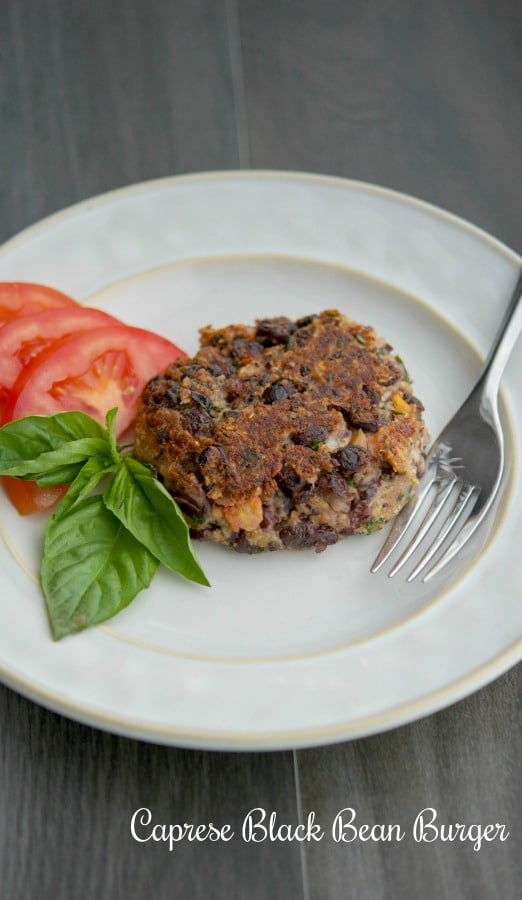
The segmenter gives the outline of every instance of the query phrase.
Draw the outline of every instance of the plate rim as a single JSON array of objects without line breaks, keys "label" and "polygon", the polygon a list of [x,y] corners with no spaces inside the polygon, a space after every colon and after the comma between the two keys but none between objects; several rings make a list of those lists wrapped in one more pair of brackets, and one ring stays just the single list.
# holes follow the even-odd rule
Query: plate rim
[{"label": "plate rim", "polygon": [[[29,677],[24,677],[0,664],[1,681],[33,701],[74,720],[114,733],[142,740],[193,748],[254,751],[277,750],[324,745],[386,731],[428,716],[460,700],[489,683],[517,664],[522,656],[522,639],[515,641],[492,658],[441,687],[435,689],[413,700],[403,702],[372,714],[344,720],[333,725],[263,731],[258,733],[253,731],[183,728],[173,725],[153,725],[121,715],[107,714],[95,706],[81,701],[80,705],[43,688]],[[211,181],[288,180],[335,186],[369,193],[417,208],[470,233],[492,247],[515,265],[522,265],[522,257],[502,241],[465,219],[434,204],[394,189],[363,181],[336,176],[294,171],[262,169],[231,169],[166,176],[122,186],[74,203],[46,216],[7,239],[0,247],[0,258],[19,246],[71,217],[107,204],[125,195],[158,191],[175,184]]]},{"label": "plate rim", "polygon": [[[29,679],[18,685],[15,678],[3,676],[4,666],[0,668],[2,682],[30,700],[70,719],[110,733],[143,741],[188,748],[234,752],[281,751],[317,747],[367,737],[407,725],[441,711],[458,702],[491,683],[521,662],[522,652],[522,639],[516,641],[501,653],[442,688],[437,689],[414,700],[395,705],[382,711],[329,726],[308,727],[286,731],[281,729],[268,732],[206,730],[193,728],[188,729],[164,725],[148,729],[142,722],[129,720],[123,716],[107,715],[86,703],[79,708],[62,698],[55,702],[54,697]],[[298,741],[290,741],[295,738],[299,731]]]},{"label": "plate rim", "polygon": [[522,265],[522,256],[507,244],[469,220],[433,203],[398,190],[367,181],[326,174],[290,170],[254,168],[252,169],[224,169],[204,171],[153,178],[115,188],[70,204],[47,215],[14,234],[0,245],[0,255],[53,224],[58,224],[73,212],[89,210],[119,197],[183,182],[190,183],[197,183],[210,180],[248,180],[253,177],[261,179],[299,180],[342,187],[347,187],[390,198],[428,212],[461,227],[493,246],[513,262]]}]

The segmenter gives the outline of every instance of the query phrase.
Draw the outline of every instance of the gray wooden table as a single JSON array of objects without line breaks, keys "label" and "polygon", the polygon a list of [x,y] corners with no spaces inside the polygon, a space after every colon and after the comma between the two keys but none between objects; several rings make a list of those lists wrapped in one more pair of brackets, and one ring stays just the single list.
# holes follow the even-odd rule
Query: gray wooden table
[{"label": "gray wooden table", "polygon": [[[521,159],[522,13],[516,0],[175,0],[1,0],[0,15],[0,241],[59,208],[108,189],[159,176],[200,170],[257,167],[325,172],[373,182],[410,193],[464,216],[520,251],[522,247]],[[439,714],[379,736],[307,751],[251,754],[198,752],[143,744],[88,728],[49,712],[0,686],[0,896],[9,900],[93,898],[310,898],[515,900],[521,885],[520,668]],[[474,849],[467,843],[361,842],[345,845],[331,842],[178,844],[172,854],[160,844],[137,844],[129,834],[130,815],[137,807],[150,806],[159,822],[238,822],[251,806],[277,810],[281,821],[296,823],[312,811],[325,822],[343,805],[355,808],[362,823],[410,822],[420,808],[435,807],[446,822],[505,823],[511,837]]]}]

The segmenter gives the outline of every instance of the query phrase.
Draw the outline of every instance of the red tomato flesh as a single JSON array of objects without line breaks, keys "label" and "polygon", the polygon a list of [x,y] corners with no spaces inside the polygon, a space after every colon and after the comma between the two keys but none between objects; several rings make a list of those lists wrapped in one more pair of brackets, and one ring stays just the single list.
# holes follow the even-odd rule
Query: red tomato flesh
[{"label": "red tomato flesh", "polygon": [[11,388],[23,369],[30,361],[59,338],[79,332],[99,327],[120,324],[116,319],[99,310],[74,304],[69,307],[56,308],[29,315],[21,315],[0,327],[0,412]]},{"label": "red tomato flesh", "polygon": [[82,410],[103,424],[107,411],[118,406],[116,432],[119,437],[133,424],[144,386],[148,380],[166,368],[171,361],[185,354],[173,343],[149,331],[124,325],[114,325],[62,338],[52,344],[24,367],[7,398],[3,413],[3,422],[34,414],[50,415],[60,411]]},{"label": "red tomato flesh", "polygon": [[19,513],[24,515],[51,510],[64,495],[69,485],[61,485],[39,488],[35,482],[27,481],[3,475],[2,481],[8,497]]},{"label": "red tomato flesh", "polygon": [[78,305],[75,300],[59,291],[44,285],[21,282],[0,282],[0,326],[18,316],[40,312],[45,309]]}]

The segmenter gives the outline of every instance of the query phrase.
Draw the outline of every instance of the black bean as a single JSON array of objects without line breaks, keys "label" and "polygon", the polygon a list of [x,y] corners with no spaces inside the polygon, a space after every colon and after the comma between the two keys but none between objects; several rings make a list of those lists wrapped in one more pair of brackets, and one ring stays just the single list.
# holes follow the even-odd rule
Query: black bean
[{"label": "black bean", "polygon": [[289,346],[294,349],[303,347],[310,341],[311,335],[307,329],[303,328],[295,331],[290,337]]},{"label": "black bean", "polygon": [[298,432],[293,435],[293,439],[296,444],[317,449],[320,444],[327,440],[330,431],[324,426],[311,424],[306,426]]},{"label": "black bean", "polygon": [[158,376],[150,381],[146,388],[144,398],[147,405],[151,407],[159,407],[174,408],[178,405],[179,389],[179,384],[176,382],[171,382],[166,378],[162,376]]},{"label": "black bean", "polygon": [[297,549],[313,545],[314,541],[315,528],[312,523],[304,521],[297,521],[291,525],[287,525],[280,529],[279,535],[283,545],[287,548]]},{"label": "black bean", "polygon": [[261,354],[263,349],[260,343],[254,341],[250,341],[237,337],[231,341],[231,350],[233,358],[239,361],[255,358]]},{"label": "black bean", "polygon": [[296,386],[291,382],[275,382],[268,387],[267,387],[263,393],[262,398],[265,403],[270,404],[284,400],[296,392]]},{"label": "black bean", "polygon": [[192,518],[197,517],[201,517],[209,512],[210,508],[210,504],[204,493],[203,488],[188,489],[184,494],[173,494],[175,500],[184,514]]},{"label": "black bean", "polygon": [[292,497],[294,507],[302,506],[306,506],[314,496],[315,492],[315,486],[309,483],[305,482],[298,487],[293,494]]},{"label": "black bean", "polygon": [[300,328],[307,326],[317,319],[317,314],[310,314],[312,315],[305,316],[298,319],[295,324]]},{"label": "black bean", "polygon": [[156,375],[148,381],[146,386],[146,390],[153,390],[157,387],[161,385],[165,380],[163,375]]},{"label": "black bean", "polygon": [[182,411],[181,417],[183,426],[189,433],[193,435],[202,430],[208,429],[212,422],[212,418],[207,413],[200,409],[190,407]]},{"label": "black bean", "polygon": [[211,400],[206,396],[196,391],[192,390],[191,393],[191,397],[194,402],[198,404],[201,408],[210,413],[212,412],[214,408]]},{"label": "black bean", "polygon": [[407,391],[403,391],[403,396],[406,402],[415,405],[420,411],[424,410],[424,406],[420,400],[414,395]]},{"label": "black bean", "polygon": [[334,471],[335,472],[324,473],[319,476],[317,480],[317,490],[322,494],[330,493],[340,497],[346,497],[348,491],[345,479],[339,473]]},{"label": "black bean", "polygon": [[225,447],[220,444],[212,444],[201,451],[197,458],[197,462],[202,466],[213,460],[214,468],[220,463],[222,465],[227,463],[228,459],[228,453]]},{"label": "black bean", "polygon": [[346,477],[351,475],[358,470],[361,466],[368,458],[368,453],[364,448],[352,445],[341,449],[334,454],[334,457],[337,461],[342,474]]},{"label": "black bean", "polygon": [[194,363],[194,362],[187,365],[184,370],[184,376],[191,376],[204,367],[199,363]]},{"label": "black bean", "polygon": [[272,404],[287,399],[287,392],[285,386],[278,382],[276,382],[265,389],[262,395],[263,403]]},{"label": "black bean", "polygon": [[386,417],[382,414],[372,409],[368,410],[356,407],[352,407],[342,411],[343,415],[348,425],[353,428],[359,428],[366,432],[373,433],[377,432],[379,428],[388,423]]},{"label": "black bean", "polygon": [[368,396],[370,400],[373,404],[378,404],[381,399],[380,393],[373,388],[367,385],[363,385],[362,390],[366,396]]},{"label": "black bean", "polygon": [[179,401],[179,397],[180,387],[178,383],[174,381],[166,391],[166,398],[169,401],[165,403],[165,405],[174,407],[178,405]]},{"label": "black bean", "polygon": [[287,318],[283,316],[260,320],[257,324],[256,331],[256,339],[261,342],[264,346],[268,346],[280,343],[286,344],[292,334],[296,329],[296,325]]},{"label": "black bean", "polygon": [[338,542],[338,534],[332,526],[320,525],[316,530],[314,544],[315,552],[321,552],[326,549],[327,546],[335,544]]},{"label": "black bean", "polygon": [[289,466],[284,466],[280,473],[276,477],[276,481],[280,488],[284,491],[292,492],[301,485],[301,480],[295,471]]},{"label": "black bean", "polygon": [[207,446],[200,452],[197,458],[197,462],[200,466],[204,465],[209,462],[212,455],[212,447]]},{"label": "black bean", "polygon": [[298,521],[291,525],[285,526],[280,530],[279,535],[283,545],[287,548],[298,549],[311,546],[314,546],[317,552],[324,550],[328,545],[335,544],[338,540],[337,532],[331,526],[325,525],[315,526],[311,521]]},{"label": "black bean", "polygon": [[352,507],[351,514],[351,524],[354,530],[359,528],[367,522],[371,518],[370,515],[369,505],[367,500],[360,500],[356,505]]}]

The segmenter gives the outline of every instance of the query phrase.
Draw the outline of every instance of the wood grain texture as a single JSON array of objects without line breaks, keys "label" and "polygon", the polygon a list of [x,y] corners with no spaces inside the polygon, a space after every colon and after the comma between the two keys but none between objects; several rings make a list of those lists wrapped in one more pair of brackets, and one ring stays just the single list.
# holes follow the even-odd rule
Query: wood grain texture
[{"label": "wood grain texture", "polygon": [[[326,172],[377,183],[421,197],[473,221],[520,251],[522,244],[522,211],[519,170],[522,146],[520,91],[522,84],[521,6],[509,0],[468,0],[435,2],[355,0],[351,2],[288,2],[241,0],[240,13],[249,151],[251,166]],[[488,900],[492,897],[515,900],[520,887],[519,836],[521,828],[520,711],[522,672],[520,667],[476,695],[435,716],[382,736],[298,754],[303,816],[312,811],[325,826],[345,804],[356,809],[360,823],[400,823],[406,828],[424,806],[436,807],[442,822],[505,822],[511,836],[507,842],[484,846],[478,854],[466,843],[433,844],[356,842],[339,846],[327,837],[306,847],[307,895],[313,900],[406,898]]]},{"label": "wood grain texture", "polygon": [[[106,0],[4,0],[0,5],[0,241],[49,213],[91,195],[129,183],[180,172],[248,166],[308,170],[363,179],[412,193],[467,217],[520,250],[522,235],[519,171],[522,143],[520,88],[522,81],[521,12],[515,0],[349,0]],[[373,738],[297,753],[297,793],[293,754],[215,754],[160,747],[112,736],[66,720],[0,687],[0,894],[11,900],[85,898],[254,898],[333,900],[340,898],[425,900],[515,900],[520,882],[520,667],[463,702],[415,724]],[[159,822],[230,822],[236,829],[250,807],[263,806],[293,824],[313,810],[325,825],[344,804],[356,808],[361,821],[407,823],[424,806],[436,806],[443,821],[505,821],[514,838],[475,852],[467,845],[366,844],[336,845],[329,839],[303,848],[295,843],[179,845],[172,853],[153,843],[137,845],[129,834],[130,815],[138,807],[149,806]]]},{"label": "wood grain texture", "polygon": [[473,221],[520,251],[522,247],[522,210],[519,173],[522,148],[520,97],[522,78],[522,11],[516,0],[427,0],[352,0],[348,2],[305,0],[269,1],[243,0],[240,5],[251,165],[332,173],[384,185],[425,199]]},{"label": "wood grain texture", "polygon": [[[66,720],[0,687],[0,867],[2,896],[10,900],[92,898],[179,898],[285,897],[295,900],[302,897],[300,852],[298,845],[247,843],[240,839],[242,821],[250,809],[260,806],[278,811],[281,820],[298,821],[292,753],[234,754],[187,751],[124,739]],[[153,812],[153,824],[199,823],[231,824],[236,836],[230,843],[199,843],[186,840],[176,844],[172,852],[161,842],[137,843],[130,834],[131,815],[144,806]]]},{"label": "wood grain texture", "polygon": [[230,60],[228,23],[223,5],[206,0],[171,3],[164,0],[150,4],[139,2],[69,3],[64,0],[7,0],[0,5],[0,120],[3,124],[0,145],[0,207],[3,211],[0,227],[0,241],[47,214],[86,197],[130,183],[182,172],[237,167],[239,162]]},{"label": "wood grain texture", "polygon": [[[234,37],[237,64],[238,33],[231,31],[226,7],[211,0],[89,3],[59,0],[7,0],[0,5],[0,210],[0,241],[53,211],[90,196],[132,182],[188,171],[238,167],[241,144],[238,135],[230,42]],[[239,838],[228,844],[182,843],[171,853],[161,844],[137,844],[130,836],[130,817],[138,807],[149,806],[157,823],[230,823],[235,829],[250,808],[263,804],[291,822],[298,818],[292,754],[211,754],[158,747],[116,737],[70,722],[0,687],[0,895],[10,900],[92,898],[214,898],[282,896],[292,899],[303,897],[299,846],[245,844]]]},{"label": "wood grain texture", "polygon": [[[518,897],[522,874],[520,855],[521,802],[519,761],[521,741],[520,670],[513,670],[482,691],[438,714],[389,733],[326,749],[301,752],[299,762],[303,809],[314,812],[328,830],[343,806],[356,810],[355,825],[398,824],[405,835],[402,840],[378,841],[355,839],[349,843],[335,843],[330,831],[323,841],[310,847],[307,857],[311,899],[329,900],[341,897],[346,886],[353,886],[353,896],[365,900],[386,900],[390,897],[433,900],[486,900],[495,897],[512,900]],[[503,823],[511,836],[505,841],[484,842],[478,852],[470,841],[415,843],[412,827],[418,814],[427,807],[437,810],[436,824]]]}]

